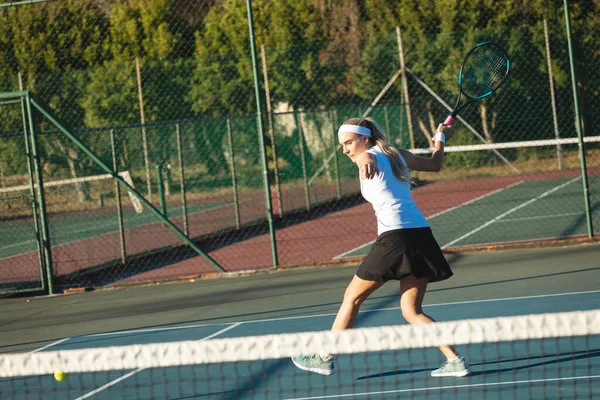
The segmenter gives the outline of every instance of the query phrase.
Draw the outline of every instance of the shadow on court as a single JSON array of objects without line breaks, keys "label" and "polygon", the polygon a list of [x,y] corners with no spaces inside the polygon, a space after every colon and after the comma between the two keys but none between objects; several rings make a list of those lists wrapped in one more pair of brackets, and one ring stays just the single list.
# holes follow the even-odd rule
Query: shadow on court
[{"label": "shadow on court", "polygon": [[[483,362],[468,363],[473,371],[469,376],[471,377],[519,371],[537,367],[544,367],[571,361],[591,359],[591,358],[600,356],[600,349],[590,349],[586,350],[574,351],[548,355],[531,355],[527,357],[513,357],[506,359],[500,358]],[[432,368],[423,369],[397,370],[358,377],[356,380],[361,380],[386,377],[388,376],[412,374],[422,372],[431,372]],[[543,359],[544,361],[506,368],[485,369],[486,365],[496,365],[500,363],[508,363],[529,362],[538,359]],[[589,360],[588,364],[593,363]]]}]

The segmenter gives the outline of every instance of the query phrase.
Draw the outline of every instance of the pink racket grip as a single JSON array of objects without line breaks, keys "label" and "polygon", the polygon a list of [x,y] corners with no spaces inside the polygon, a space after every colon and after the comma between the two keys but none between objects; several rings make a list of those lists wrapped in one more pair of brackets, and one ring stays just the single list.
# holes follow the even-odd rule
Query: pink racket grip
[{"label": "pink racket grip", "polygon": [[446,120],[444,121],[443,125],[447,126],[451,126],[454,120],[455,119],[451,116],[448,116]]}]

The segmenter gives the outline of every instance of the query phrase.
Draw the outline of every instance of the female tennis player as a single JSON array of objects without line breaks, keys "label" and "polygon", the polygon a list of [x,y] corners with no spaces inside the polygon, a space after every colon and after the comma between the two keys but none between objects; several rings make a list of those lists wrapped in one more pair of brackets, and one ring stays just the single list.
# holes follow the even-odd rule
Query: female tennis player
[{"label": "female tennis player", "polygon": [[[400,280],[400,304],[403,317],[412,325],[421,325],[435,321],[423,312],[422,305],[428,283],[444,280],[452,276],[452,272],[440,248],[433,235],[428,222],[412,199],[410,189],[409,168],[418,171],[439,171],[442,166],[446,136],[453,134],[451,128],[440,124],[434,138],[435,146],[431,158],[416,155],[406,150],[394,148],[387,143],[380,127],[372,118],[352,118],[345,121],[338,131],[338,138],[344,153],[359,167],[361,192],[364,198],[373,205],[378,225],[378,237],[345,291],[343,300],[332,327],[333,331],[349,329],[354,325],[361,305],[374,291],[390,280]],[[468,375],[470,370],[468,365],[451,345],[438,347],[447,358],[440,368],[432,372],[431,376],[442,377],[452,376],[459,377]],[[295,365],[301,369],[325,375],[334,374],[335,358],[330,354],[311,354],[292,358]]]}]

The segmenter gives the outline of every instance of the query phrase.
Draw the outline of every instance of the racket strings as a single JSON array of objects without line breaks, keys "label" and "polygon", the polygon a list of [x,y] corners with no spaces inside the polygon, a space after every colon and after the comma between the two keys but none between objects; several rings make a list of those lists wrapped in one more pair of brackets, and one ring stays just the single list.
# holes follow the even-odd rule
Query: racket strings
[{"label": "racket strings", "polygon": [[465,95],[469,97],[474,98],[485,95],[494,90],[501,84],[508,71],[508,60],[504,54],[493,49],[482,49],[482,51],[473,51],[465,61],[462,71],[462,89]]}]

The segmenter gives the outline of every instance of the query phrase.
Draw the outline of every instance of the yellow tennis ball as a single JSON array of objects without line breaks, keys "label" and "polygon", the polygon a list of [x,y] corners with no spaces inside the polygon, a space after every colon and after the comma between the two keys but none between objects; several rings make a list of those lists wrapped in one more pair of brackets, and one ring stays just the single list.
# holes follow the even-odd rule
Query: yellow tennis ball
[{"label": "yellow tennis ball", "polygon": [[58,381],[62,381],[66,379],[67,375],[66,373],[59,371],[58,371],[54,373],[54,378]]}]

